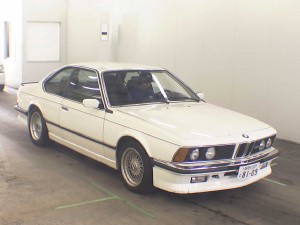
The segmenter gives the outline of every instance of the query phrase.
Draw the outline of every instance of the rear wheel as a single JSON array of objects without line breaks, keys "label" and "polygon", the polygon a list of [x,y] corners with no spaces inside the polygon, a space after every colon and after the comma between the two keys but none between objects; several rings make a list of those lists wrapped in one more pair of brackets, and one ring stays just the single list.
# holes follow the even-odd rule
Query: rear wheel
[{"label": "rear wheel", "polygon": [[48,130],[44,119],[41,113],[38,109],[34,109],[30,111],[29,116],[29,131],[30,137],[33,143],[39,146],[45,146],[49,143]]},{"label": "rear wheel", "polygon": [[133,141],[129,141],[124,144],[121,148],[120,159],[120,169],[123,181],[123,182],[128,189],[134,192],[141,193],[145,193],[149,192],[153,190],[153,171],[150,159],[146,153],[143,147],[137,142]]}]

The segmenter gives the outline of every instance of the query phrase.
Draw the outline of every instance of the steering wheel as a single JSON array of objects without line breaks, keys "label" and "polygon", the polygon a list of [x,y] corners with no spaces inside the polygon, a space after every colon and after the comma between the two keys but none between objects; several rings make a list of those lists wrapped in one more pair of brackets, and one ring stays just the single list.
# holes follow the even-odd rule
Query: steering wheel
[{"label": "steering wheel", "polygon": [[[164,97],[161,91],[160,91],[154,95],[157,97],[155,98],[159,99],[163,99]],[[171,91],[167,89],[163,91],[166,93],[166,94],[168,98],[168,94],[169,94],[173,91]]]}]

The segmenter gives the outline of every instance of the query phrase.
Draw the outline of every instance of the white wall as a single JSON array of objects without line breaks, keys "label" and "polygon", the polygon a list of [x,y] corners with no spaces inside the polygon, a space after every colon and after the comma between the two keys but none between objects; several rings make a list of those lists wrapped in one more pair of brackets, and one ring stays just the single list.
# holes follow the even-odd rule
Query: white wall
[{"label": "white wall", "polygon": [[300,0],[225,0],[163,0],[118,0],[114,10],[120,13],[117,22],[119,29],[112,32],[118,32],[118,39],[112,49],[113,57],[119,61],[134,62],[150,64],[166,67],[181,77],[195,89],[205,92],[207,101],[233,109],[267,122],[277,129],[279,137],[300,143],[300,62]]},{"label": "white wall", "polygon": [[[67,22],[67,0],[23,0],[23,51],[23,69],[22,82],[27,82],[38,81],[42,78],[47,74],[60,67],[66,64],[66,54]],[[27,27],[28,22],[58,22],[61,24],[60,51],[60,60],[56,62],[32,62],[28,61],[26,57],[28,49],[25,48]]]},{"label": "white wall", "polygon": [[270,48],[271,48],[269,72],[269,80],[271,84],[269,90],[269,99],[266,111],[268,122],[274,125],[280,132],[280,137],[300,143],[300,90],[299,86],[300,82],[300,1],[295,0],[283,1],[274,1],[271,35],[272,33]]},{"label": "white wall", "polygon": [[67,26],[67,59],[68,63],[73,63],[87,61],[112,61],[110,52],[111,44],[111,36],[108,41],[101,41],[101,24],[110,24],[110,14],[112,10],[112,5],[113,1],[109,0],[91,0],[87,1],[77,0],[68,0],[68,10],[67,15],[68,19]]},{"label": "white wall", "polygon": [[[17,88],[22,81],[22,0],[12,0],[8,1],[4,0],[0,0],[0,18],[1,28],[0,26],[1,32],[1,43],[0,47],[1,53],[1,62],[5,65],[6,81],[6,85],[12,86]],[[10,22],[10,29],[11,27],[10,34],[10,57],[6,59],[2,58],[3,54],[3,47],[4,47],[3,43],[4,29],[3,25],[4,21]]]}]

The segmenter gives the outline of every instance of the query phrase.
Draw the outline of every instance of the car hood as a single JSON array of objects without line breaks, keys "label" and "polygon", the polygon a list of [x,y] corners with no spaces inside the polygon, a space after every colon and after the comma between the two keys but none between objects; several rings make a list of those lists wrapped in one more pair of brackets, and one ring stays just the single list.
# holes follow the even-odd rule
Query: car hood
[{"label": "car hood", "polygon": [[[177,103],[137,106],[133,106],[120,108],[117,110],[140,119],[173,133],[173,134],[185,139],[206,138],[212,138],[221,137],[250,132],[269,128],[270,126],[253,118],[227,109],[203,102],[198,103]],[[139,129],[147,129],[146,127],[142,127]]]}]

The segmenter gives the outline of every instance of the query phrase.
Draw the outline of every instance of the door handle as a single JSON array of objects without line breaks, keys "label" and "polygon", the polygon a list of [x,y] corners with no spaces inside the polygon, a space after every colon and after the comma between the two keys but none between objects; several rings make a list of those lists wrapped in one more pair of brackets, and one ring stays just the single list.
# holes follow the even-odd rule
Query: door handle
[{"label": "door handle", "polygon": [[63,109],[61,110],[68,111],[68,107],[64,106],[60,107]]}]

